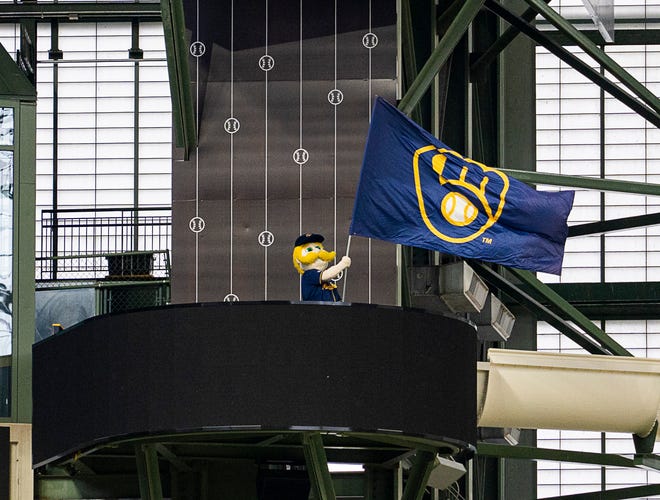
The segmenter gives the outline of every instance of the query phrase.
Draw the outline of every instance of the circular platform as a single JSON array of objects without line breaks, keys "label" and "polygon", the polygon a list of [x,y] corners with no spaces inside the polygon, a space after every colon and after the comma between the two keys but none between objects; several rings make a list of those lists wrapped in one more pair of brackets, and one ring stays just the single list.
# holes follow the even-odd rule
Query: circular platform
[{"label": "circular platform", "polygon": [[360,462],[385,462],[412,448],[432,449],[449,456],[471,448],[476,442],[476,335],[473,327],[464,321],[416,310],[358,304],[258,302],[184,304],[95,317],[33,346],[33,461],[36,466],[65,461],[81,454],[109,457],[122,455],[122,447],[145,442],[169,443],[181,460],[189,456],[241,457],[261,460],[302,459],[300,433],[321,431],[329,461]]}]

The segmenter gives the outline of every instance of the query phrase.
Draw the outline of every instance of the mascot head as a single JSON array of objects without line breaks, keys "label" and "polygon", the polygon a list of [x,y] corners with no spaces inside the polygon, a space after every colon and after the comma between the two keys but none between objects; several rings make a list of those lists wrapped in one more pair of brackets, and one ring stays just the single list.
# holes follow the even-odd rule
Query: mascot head
[{"label": "mascot head", "polygon": [[308,233],[300,236],[295,240],[292,258],[294,266],[301,275],[308,269],[316,269],[323,272],[328,266],[329,262],[333,261],[335,257],[335,252],[329,252],[325,250],[322,244],[325,238],[321,235]]}]

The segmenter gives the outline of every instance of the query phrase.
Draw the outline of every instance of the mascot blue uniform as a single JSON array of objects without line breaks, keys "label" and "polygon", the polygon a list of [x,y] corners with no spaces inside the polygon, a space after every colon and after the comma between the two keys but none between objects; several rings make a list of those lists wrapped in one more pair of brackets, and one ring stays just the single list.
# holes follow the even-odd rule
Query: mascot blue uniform
[{"label": "mascot blue uniform", "polygon": [[336,265],[328,267],[330,261],[334,260],[336,253],[326,251],[322,244],[324,237],[318,234],[308,233],[300,236],[296,239],[292,256],[294,266],[302,277],[301,283],[302,299],[306,301],[321,301],[340,302],[341,298],[336,285],[332,280],[338,276],[342,271],[350,266],[351,260],[348,256],[344,256]]}]

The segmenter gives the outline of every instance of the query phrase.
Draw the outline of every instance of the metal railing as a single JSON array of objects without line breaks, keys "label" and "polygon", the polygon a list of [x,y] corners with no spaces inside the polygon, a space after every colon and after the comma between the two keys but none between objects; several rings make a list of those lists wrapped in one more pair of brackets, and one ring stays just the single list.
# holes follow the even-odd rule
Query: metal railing
[{"label": "metal railing", "polygon": [[43,210],[41,221],[40,245],[36,258],[36,281],[115,279],[169,278],[169,250],[171,246],[171,207],[154,207],[136,210],[130,208],[85,210],[77,209]]}]

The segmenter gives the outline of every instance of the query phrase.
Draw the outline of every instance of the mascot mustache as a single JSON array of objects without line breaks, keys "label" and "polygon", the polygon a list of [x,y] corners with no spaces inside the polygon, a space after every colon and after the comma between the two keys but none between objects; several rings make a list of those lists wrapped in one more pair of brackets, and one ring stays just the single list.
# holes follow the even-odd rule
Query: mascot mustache
[{"label": "mascot mustache", "polygon": [[330,252],[322,249],[316,252],[311,252],[304,256],[300,255],[296,257],[298,261],[302,264],[310,264],[314,262],[318,259],[320,259],[325,262],[333,261],[337,253],[333,251]]}]

